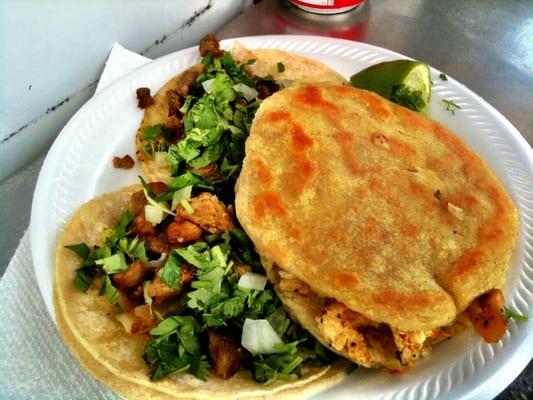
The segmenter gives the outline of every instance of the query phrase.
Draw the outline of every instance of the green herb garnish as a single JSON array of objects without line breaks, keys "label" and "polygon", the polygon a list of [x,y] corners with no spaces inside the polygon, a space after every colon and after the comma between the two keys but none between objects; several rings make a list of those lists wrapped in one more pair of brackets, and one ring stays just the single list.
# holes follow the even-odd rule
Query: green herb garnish
[{"label": "green herb garnish", "polygon": [[281,73],[285,71],[285,67],[283,63],[279,62],[277,64],[277,70],[280,74]]},{"label": "green herb garnish", "polygon": [[528,317],[518,313],[505,306],[504,306],[503,310],[503,314],[506,319],[512,319],[518,322],[528,321]]},{"label": "green herb garnish", "polygon": [[443,74],[445,73],[440,73],[439,78],[440,76],[440,79],[444,81],[448,81],[448,79],[447,75]]},{"label": "green herb garnish", "polygon": [[451,112],[452,115],[454,115],[456,110],[461,109],[461,107],[451,100],[444,99],[442,100],[446,105],[446,110]]}]

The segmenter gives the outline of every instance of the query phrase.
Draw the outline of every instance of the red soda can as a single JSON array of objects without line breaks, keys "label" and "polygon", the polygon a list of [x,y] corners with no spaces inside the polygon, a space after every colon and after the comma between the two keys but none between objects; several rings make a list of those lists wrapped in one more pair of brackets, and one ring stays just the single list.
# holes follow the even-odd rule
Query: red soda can
[{"label": "red soda can", "polygon": [[345,12],[355,8],[359,5],[365,1],[363,0],[288,0],[294,4],[298,7],[306,11],[318,14],[335,14]]}]

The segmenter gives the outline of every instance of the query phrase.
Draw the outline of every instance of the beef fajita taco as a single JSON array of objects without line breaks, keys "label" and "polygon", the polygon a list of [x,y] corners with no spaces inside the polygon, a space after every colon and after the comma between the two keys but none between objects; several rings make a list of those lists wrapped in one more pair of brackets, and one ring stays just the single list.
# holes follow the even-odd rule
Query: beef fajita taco
[{"label": "beef fajita taco", "polygon": [[347,81],[339,74],[320,62],[280,50],[268,49],[247,50],[237,42],[231,52],[221,50],[214,35],[207,35],[200,43],[199,49],[202,60],[201,64],[193,66],[168,82],[151,98],[149,88],[138,88],[139,107],[144,108],[144,116],[136,136],[137,157],[148,180],[166,182],[189,171],[201,176],[213,183],[234,182],[239,172],[244,152],[244,143],[255,113],[262,101],[273,93],[296,82],[329,82],[342,85]]},{"label": "beef fajita taco", "polygon": [[237,225],[231,206],[225,207],[205,181],[201,188],[192,184],[170,188],[162,182],[148,184],[144,184],[100,196],[83,205],[66,224],[57,247],[54,287],[54,305],[59,331],[82,364],[92,375],[127,399],[190,399],[223,398],[300,397],[320,390],[340,380],[346,374],[346,366],[289,318],[264,274],[249,239]]},{"label": "beef fajita taco", "polygon": [[264,101],[256,114],[246,146],[246,155],[236,189],[236,211],[238,219],[254,244],[280,297],[293,317],[326,346],[362,366],[403,370],[428,353],[435,343],[449,337],[470,321],[487,342],[497,342],[506,331],[507,323],[502,311],[504,304],[501,290],[517,239],[518,219],[514,204],[485,162],[443,126],[421,115],[394,104],[373,93],[345,86],[308,85],[282,90]]}]

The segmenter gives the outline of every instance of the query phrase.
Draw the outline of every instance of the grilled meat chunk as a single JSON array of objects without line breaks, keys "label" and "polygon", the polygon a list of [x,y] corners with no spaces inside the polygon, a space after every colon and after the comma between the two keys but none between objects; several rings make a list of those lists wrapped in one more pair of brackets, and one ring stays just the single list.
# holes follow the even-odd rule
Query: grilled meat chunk
[{"label": "grilled meat chunk", "polygon": [[123,169],[130,169],[134,166],[135,162],[131,156],[127,155],[126,155],[122,157],[114,156],[112,160],[112,161],[114,168]]},{"label": "grilled meat chunk", "polygon": [[111,277],[112,281],[121,289],[130,289],[135,287],[141,284],[144,280],[146,274],[146,270],[144,264],[141,260],[137,260],[132,262],[128,265],[128,270],[120,273],[113,274]]},{"label": "grilled meat chunk", "polygon": [[158,324],[159,320],[154,313],[152,313],[151,307],[147,304],[135,307],[132,311],[134,321],[131,328],[131,333],[134,334],[138,333],[142,334],[147,332]]},{"label": "grilled meat chunk", "polygon": [[223,55],[223,51],[220,50],[219,43],[218,39],[212,34],[208,34],[202,38],[199,44],[199,51],[201,56],[204,57],[211,52],[211,53],[215,59]]},{"label": "grilled meat chunk", "polygon": [[150,93],[150,89],[145,87],[141,87],[136,90],[136,94],[138,102],[138,107],[142,109],[148,108],[149,106],[153,105],[155,101],[154,100]]},{"label": "grilled meat chunk", "polygon": [[503,315],[503,309],[505,302],[503,294],[500,289],[493,289],[487,293],[480,296],[473,301],[467,309],[467,314],[475,329],[484,339],[487,343],[494,343],[498,342],[507,330],[507,321]]},{"label": "grilled meat chunk", "polygon": [[188,214],[182,206],[179,206],[176,212],[182,219],[190,221],[201,227],[203,230],[213,234],[219,234],[226,231],[229,231],[235,227],[232,220],[224,205],[218,200],[217,196],[206,192],[204,192],[199,195],[190,199],[190,203],[194,211],[192,214]]},{"label": "grilled meat chunk", "polygon": [[169,242],[173,244],[183,244],[187,243],[194,242],[200,239],[202,234],[202,229],[197,225],[190,221],[182,219],[178,215],[173,223],[169,224],[166,230],[166,234]]},{"label": "grilled meat chunk", "polygon": [[208,330],[208,345],[211,364],[213,373],[218,377],[225,379],[229,379],[243,367],[249,356],[248,352],[230,338],[222,334],[215,330]]}]

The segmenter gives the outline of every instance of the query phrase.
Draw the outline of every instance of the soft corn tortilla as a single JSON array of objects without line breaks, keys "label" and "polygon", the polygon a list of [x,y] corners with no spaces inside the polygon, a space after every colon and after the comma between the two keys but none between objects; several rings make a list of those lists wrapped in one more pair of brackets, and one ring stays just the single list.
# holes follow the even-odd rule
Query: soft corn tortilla
[{"label": "soft corn tortilla", "polygon": [[[252,74],[262,77],[271,76],[288,87],[297,82],[329,82],[337,84],[345,84],[346,80],[338,73],[318,61],[284,51],[272,49],[266,49],[248,50],[237,42],[231,52],[237,64],[242,64],[251,59],[256,59],[255,63],[247,67]],[[146,127],[163,124],[167,121],[169,109],[166,94],[170,90],[175,90],[180,79],[181,74],[168,81],[154,96],[155,103],[145,110],[143,119],[136,135],[137,157],[146,177],[151,181],[161,181],[167,183],[172,179],[168,166],[163,163],[159,164],[152,160],[141,150],[147,143],[143,136],[143,132]],[[196,65],[189,69],[201,72],[202,65]],[[278,65],[281,61],[285,68],[283,72],[278,72]]]},{"label": "soft corn tortilla", "polygon": [[300,380],[280,381],[268,386],[256,383],[242,371],[229,380],[222,380],[211,375],[206,383],[190,375],[176,374],[157,382],[149,381],[148,368],[143,360],[144,347],[148,337],[144,335],[133,335],[126,333],[122,325],[114,319],[111,305],[104,296],[98,296],[98,290],[93,284],[86,294],[78,290],[73,284],[73,279],[80,262],[78,257],[63,246],[83,242],[90,246],[97,245],[104,229],[115,226],[124,211],[129,208],[132,194],[142,188],[138,184],[118,191],[100,196],[83,205],[73,216],[67,224],[59,240],[56,256],[56,267],[54,279],[54,305],[58,328],[64,339],[84,367],[97,379],[110,387],[123,397],[130,399],[196,399],[219,398],[235,399],[244,398],[260,398],[275,395],[281,398],[299,397],[320,391],[338,382],[345,376],[346,364],[340,363],[330,367],[308,368]]},{"label": "soft corn tortilla", "polygon": [[373,321],[381,322],[403,331],[429,330],[450,324],[476,297],[493,288],[502,287],[517,237],[518,218],[514,204],[485,162],[459,139],[440,124],[388,101],[370,92],[345,86],[309,85],[289,88],[275,94],[264,101],[256,114],[246,146],[246,155],[236,189],[236,208],[238,219],[261,255],[306,283],[320,296],[336,300]]}]

